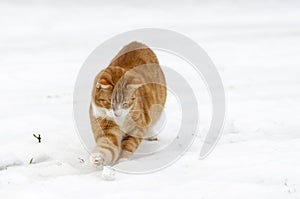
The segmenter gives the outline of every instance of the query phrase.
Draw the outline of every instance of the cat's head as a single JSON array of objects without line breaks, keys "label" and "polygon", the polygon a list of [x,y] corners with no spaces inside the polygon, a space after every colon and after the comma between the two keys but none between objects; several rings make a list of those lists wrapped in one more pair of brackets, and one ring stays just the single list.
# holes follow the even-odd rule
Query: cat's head
[{"label": "cat's head", "polygon": [[130,110],[133,106],[136,101],[137,97],[138,97],[136,92],[135,91],[142,85],[142,81],[140,80],[136,74],[132,73],[129,71],[122,76],[117,83],[114,88],[112,95],[111,103],[114,114],[117,117],[122,117],[128,114]]}]

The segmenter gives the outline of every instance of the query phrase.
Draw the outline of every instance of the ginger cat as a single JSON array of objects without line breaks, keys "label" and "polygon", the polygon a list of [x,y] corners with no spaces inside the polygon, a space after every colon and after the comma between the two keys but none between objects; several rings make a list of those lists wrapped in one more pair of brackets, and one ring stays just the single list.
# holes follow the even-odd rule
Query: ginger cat
[{"label": "ginger cat", "polygon": [[152,50],[144,44],[137,42],[132,42],[124,47],[111,62],[108,67],[101,71],[95,78],[92,93],[92,98],[90,108],[90,116],[91,124],[95,140],[97,145],[90,157],[91,163],[96,166],[113,165],[121,158],[128,158],[139,146],[143,139],[148,136],[149,130],[159,118],[163,110],[166,99],[166,84],[165,77],[156,56]]}]

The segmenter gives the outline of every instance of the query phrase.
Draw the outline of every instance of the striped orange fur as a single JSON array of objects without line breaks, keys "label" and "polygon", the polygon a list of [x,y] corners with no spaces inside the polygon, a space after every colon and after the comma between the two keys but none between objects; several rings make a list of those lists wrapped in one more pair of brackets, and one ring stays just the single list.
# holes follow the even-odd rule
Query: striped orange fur
[{"label": "striped orange fur", "polygon": [[108,67],[101,71],[95,78],[92,93],[92,97],[90,109],[90,118],[95,140],[97,145],[93,153],[99,154],[101,161],[100,163],[92,158],[93,164],[113,165],[117,162],[119,158],[128,158],[139,146],[143,139],[148,136],[149,128],[159,119],[164,107],[166,99],[166,81],[156,56],[152,50],[144,44],[137,42],[132,42],[124,47],[111,62]]}]

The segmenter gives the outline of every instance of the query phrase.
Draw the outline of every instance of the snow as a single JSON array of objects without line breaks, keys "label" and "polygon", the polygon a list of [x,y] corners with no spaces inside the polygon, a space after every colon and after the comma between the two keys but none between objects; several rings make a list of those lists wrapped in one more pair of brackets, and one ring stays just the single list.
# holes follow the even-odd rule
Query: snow
[{"label": "snow", "polygon": [[108,166],[104,166],[102,173],[102,178],[105,180],[110,181],[115,180],[115,172],[114,168]]},{"label": "snow", "polygon": [[[291,0],[287,1],[209,1],[175,1],[171,4],[154,1],[146,6],[134,0],[130,5],[116,0],[109,4],[90,1],[88,5],[79,1],[46,1],[40,2],[0,1],[0,52],[1,56],[0,63],[0,198],[121,198],[184,198],[300,198],[300,138],[299,127],[300,100],[299,83],[300,21],[299,2]],[[199,135],[190,149],[182,158],[169,167],[158,172],[145,175],[133,175],[116,172],[114,181],[103,180],[101,171],[89,165],[89,156],[75,130],[72,113],[72,94],[77,74],[82,64],[91,51],[104,41],[113,35],[129,30],[143,27],[153,27],[170,29],[183,33],[199,43],[213,60],[219,71],[225,87],[227,98],[227,113],[223,136],[214,151],[204,160],[198,160],[201,145],[210,122],[210,101],[203,83],[196,86],[199,91],[197,95],[201,97],[199,106],[201,117]],[[164,55],[160,55],[161,62],[177,63]],[[41,144],[32,134],[41,134]],[[163,144],[169,142],[162,140]]]}]

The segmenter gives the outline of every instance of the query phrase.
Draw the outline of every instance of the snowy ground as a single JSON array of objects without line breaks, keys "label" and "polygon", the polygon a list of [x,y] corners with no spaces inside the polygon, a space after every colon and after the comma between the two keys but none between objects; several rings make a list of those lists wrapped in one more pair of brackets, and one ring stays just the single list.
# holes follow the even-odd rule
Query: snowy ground
[{"label": "snowy ground", "polygon": [[[300,104],[299,54],[300,50],[300,4],[296,1],[250,1],[217,1],[197,3],[193,1],[188,1],[182,4],[175,0],[171,5],[158,1],[145,5],[136,1],[131,5],[116,1],[111,4],[91,3],[87,5],[78,1],[31,3],[0,1],[0,55],[0,127],[0,198],[145,198],[184,198],[300,198],[300,126],[299,122]],[[199,43],[208,53],[218,68],[223,80],[227,96],[227,117],[223,137],[213,152],[205,160],[198,160],[199,152],[203,136],[200,131],[199,137],[183,158],[168,168],[156,173],[145,175],[131,175],[118,173],[115,181],[103,181],[100,177],[100,172],[88,165],[88,154],[81,144],[74,127],[72,113],[72,94],[76,76],[83,62],[92,50],[112,35],[132,29],[142,27],[168,28],[183,33]],[[202,118],[200,127],[203,132],[208,129],[209,119]],[[42,143],[38,144],[32,133],[41,133]],[[204,100],[202,106],[204,110],[210,103]]]}]

